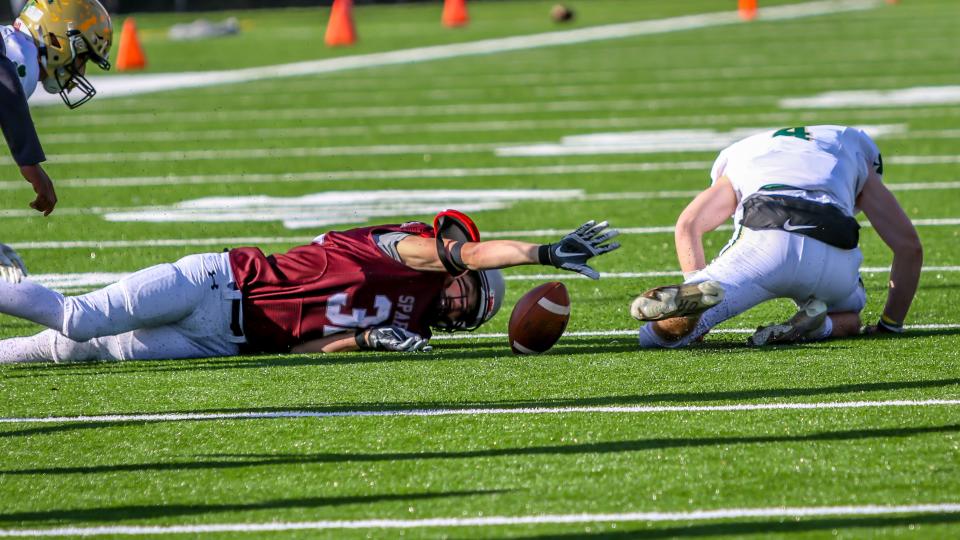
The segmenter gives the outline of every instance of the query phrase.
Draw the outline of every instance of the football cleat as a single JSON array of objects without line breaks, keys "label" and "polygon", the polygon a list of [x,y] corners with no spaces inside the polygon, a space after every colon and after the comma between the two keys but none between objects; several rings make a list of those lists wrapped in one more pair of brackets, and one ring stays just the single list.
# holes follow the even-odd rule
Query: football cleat
[{"label": "football cleat", "polygon": [[677,317],[688,317],[700,314],[721,302],[724,296],[724,291],[721,284],[716,281],[710,280],[704,282],[679,285],[664,286],[651,289],[636,298],[631,305],[631,316],[640,321],[654,321]]},{"label": "football cleat", "polygon": [[811,298],[804,303],[797,312],[785,323],[759,327],[755,333],[747,340],[748,345],[758,347],[771,344],[789,344],[815,338],[822,331],[826,323],[827,307],[825,303],[819,300]]}]

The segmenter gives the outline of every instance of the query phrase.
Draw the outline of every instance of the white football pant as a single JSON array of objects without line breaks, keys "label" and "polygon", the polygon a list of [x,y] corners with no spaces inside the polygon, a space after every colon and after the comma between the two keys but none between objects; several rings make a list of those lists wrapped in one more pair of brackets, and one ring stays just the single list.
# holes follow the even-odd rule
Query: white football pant
[{"label": "white football pant", "polygon": [[682,339],[674,342],[665,341],[655,334],[650,323],[641,327],[639,338],[641,347],[680,347],[688,344],[708,332],[712,327],[761,303],[776,298],[791,298],[799,305],[813,296],[827,304],[829,313],[860,312],[865,305],[866,297],[859,275],[859,269],[863,258],[860,249],[843,250],[806,236],[779,230],[754,230],[743,228],[740,237],[705,268],[688,278],[685,283],[715,280],[721,283],[725,292],[724,298],[720,303],[703,313],[693,332]]},{"label": "white football pant", "polygon": [[34,336],[0,341],[0,363],[42,361],[70,362],[90,360],[167,359],[236,355],[243,340],[234,337],[231,331],[231,301],[241,295],[232,286],[233,279],[227,252],[186,256],[173,264],[161,264],[142,270],[100,290],[79,296],[66,297],[28,280],[8,287],[0,286],[0,311],[28,319],[51,328]]}]

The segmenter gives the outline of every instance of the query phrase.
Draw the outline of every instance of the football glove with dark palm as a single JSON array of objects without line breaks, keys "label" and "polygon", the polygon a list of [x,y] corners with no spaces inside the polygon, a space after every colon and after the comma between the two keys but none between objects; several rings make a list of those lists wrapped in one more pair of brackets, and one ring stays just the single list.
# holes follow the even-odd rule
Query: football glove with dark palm
[{"label": "football glove with dark palm", "polygon": [[541,264],[554,266],[561,269],[577,272],[593,279],[599,279],[601,274],[585,263],[591,258],[614,250],[620,247],[618,242],[605,243],[618,235],[619,231],[615,229],[607,229],[608,221],[597,223],[593,220],[589,220],[571,233],[566,235],[557,243],[541,245],[538,252],[538,257]]},{"label": "football glove with dark palm", "polygon": [[396,326],[387,326],[358,331],[356,335],[356,344],[363,350],[375,350],[399,352],[413,352],[420,351],[429,352],[433,348],[428,344],[428,340],[417,334]]}]

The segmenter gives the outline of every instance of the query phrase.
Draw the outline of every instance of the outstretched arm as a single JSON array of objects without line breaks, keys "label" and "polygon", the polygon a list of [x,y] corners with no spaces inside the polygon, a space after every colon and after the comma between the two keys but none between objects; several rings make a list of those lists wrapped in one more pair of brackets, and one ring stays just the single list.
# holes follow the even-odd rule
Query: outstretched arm
[{"label": "outstretched arm", "polygon": [[917,289],[922,266],[923,254],[922,246],[915,228],[894,196],[874,172],[866,181],[857,203],[881,238],[893,252],[893,258],[889,282],[888,294],[881,321],[884,328],[889,331],[900,331]]},{"label": "outstretched arm", "polygon": [[681,269],[684,275],[705,268],[706,262],[701,237],[707,232],[714,230],[732,216],[736,209],[737,203],[736,194],[727,176],[721,176],[719,180],[709,188],[699,194],[684,210],[678,219],[675,229],[675,244]]},{"label": "outstretched arm", "polygon": [[[445,241],[446,249],[468,269],[475,270],[493,269],[532,264],[550,265],[567,270],[578,272],[594,279],[599,279],[599,273],[585,263],[591,258],[620,248],[617,242],[606,243],[620,233],[614,229],[607,229],[607,222],[596,223],[589,221],[557,242],[542,245],[510,240],[499,240],[460,243],[452,241]],[[397,243],[397,250],[404,264],[418,270],[431,271],[446,271],[440,259],[435,239],[410,236]]]}]

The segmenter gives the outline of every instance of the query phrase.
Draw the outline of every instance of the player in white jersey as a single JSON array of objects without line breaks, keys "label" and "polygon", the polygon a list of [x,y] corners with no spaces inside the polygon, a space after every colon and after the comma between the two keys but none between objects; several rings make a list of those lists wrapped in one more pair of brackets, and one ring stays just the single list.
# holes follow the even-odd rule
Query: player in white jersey
[{"label": "player in white jersey", "polygon": [[[60,94],[65,104],[72,109],[86,102],[95,95],[95,89],[84,77],[87,61],[93,62],[103,69],[109,69],[108,57],[112,39],[112,25],[108,13],[97,0],[29,0],[12,26],[0,26],[0,127],[22,176],[32,185],[37,197],[29,205],[46,216],[54,210],[57,200],[53,184],[41,165],[45,158],[27,103],[39,82],[48,93]],[[0,243],[0,278],[16,283],[24,276],[25,270],[20,259],[9,246]]]},{"label": "player in white jersey", "polygon": [[[856,128],[826,125],[772,130],[746,138],[723,150],[712,167],[712,186],[698,195],[681,214],[675,230],[676,250],[685,279],[684,284],[654,288],[634,300],[630,313],[640,321],[653,321],[640,328],[641,347],[681,347],[701,337],[715,325],[761,303],[776,298],[792,298],[801,309],[786,323],[760,328],[748,341],[752,346],[849,336],[860,332],[860,313],[867,299],[858,272],[863,257],[858,246],[859,226],[854,217],[861,209],[884,242],[892,249],[894,255],[887,300],[880,322],[867,328],[867,332],[900,332],[918,284],[922,261],[922,249],[916,230],[893,195],[882,182],[883,166],[879,149],[867,134]],[[721,226],[732,214],[735,228],[732,239],[708,266],[704,258],[702,235]]]}]

